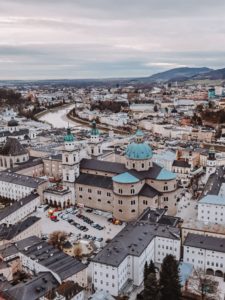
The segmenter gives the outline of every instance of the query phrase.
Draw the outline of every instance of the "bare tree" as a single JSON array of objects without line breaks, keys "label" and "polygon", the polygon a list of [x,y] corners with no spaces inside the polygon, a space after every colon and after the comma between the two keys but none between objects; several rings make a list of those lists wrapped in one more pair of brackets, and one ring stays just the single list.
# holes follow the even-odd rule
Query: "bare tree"
[{"label": "bare tree", "polygon": [[65,242],[67,237],[67,233],[63,231],[55,231],[51,233],[49,239],[49,244],[50,244],[59,249],[62,249],[63,245]]},{"label": "bare tree", "polygon": [[74,256],[77,257],[81,257],[83,253],[81,245],[78,244],[74,249]]},{"label": "bare tree", "polygon": [[188,283],[188,290],[193,293],[197,295],[202,299],[200,300],[219,300],[220,298],[220,292],[218,288],[218,282],[214,280],[212,276],[206,274],[205,271],[199,268],[196,268],[193,273],[193,275],[189,278]]}]

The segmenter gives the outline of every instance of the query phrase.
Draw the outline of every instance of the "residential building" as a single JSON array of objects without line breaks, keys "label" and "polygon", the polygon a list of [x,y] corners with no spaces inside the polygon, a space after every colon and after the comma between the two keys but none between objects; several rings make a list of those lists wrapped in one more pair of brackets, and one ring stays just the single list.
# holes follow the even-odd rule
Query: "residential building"
[{"label": "residential building", "polygon": [[191,234],[189,233],[186,238],[183,245],[183,261],[186,263],[191,263],[195,269],[201,269],[209,275],[213,275],[224,278],[225,268],[225,239],[216,237],[208,236],[204,236],[196,234]]},{"label": "residential building", "polygon": [[[92,281],[95,289],[98,291],[104,290],[114,296],[117,296],[121,293],[123,293],[123,289],[129,285],[140,286],[143,281],[143,274],[145,262],[150,262],[151,260],[158,265],[160,265],[167,254],[173,254],[178,261],[180,258],[180,232],[178,228],[162,224],[155,222],[151,222],[151,211],[148,210],[144,215],[148,218],[146,220],[141,219],[137,221],[129,223],[122,231],[113,238],[111,242],[104,247],[92,260],[91,264],[92,270]],[[160,215],[157,216],[160,220]]]}]

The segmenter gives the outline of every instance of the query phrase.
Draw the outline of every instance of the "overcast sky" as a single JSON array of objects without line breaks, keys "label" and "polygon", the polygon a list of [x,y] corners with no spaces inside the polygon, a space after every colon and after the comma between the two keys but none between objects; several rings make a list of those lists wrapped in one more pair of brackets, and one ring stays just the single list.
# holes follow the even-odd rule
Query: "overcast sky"
[{"label": "overcast sky", "polygon": [[225,67],[225,0],[87,0],[0,0],[0,79],[35,79],[58,78],[89,78],[145,76],[179,66],[206,66],[214,68],[220,68]]}]

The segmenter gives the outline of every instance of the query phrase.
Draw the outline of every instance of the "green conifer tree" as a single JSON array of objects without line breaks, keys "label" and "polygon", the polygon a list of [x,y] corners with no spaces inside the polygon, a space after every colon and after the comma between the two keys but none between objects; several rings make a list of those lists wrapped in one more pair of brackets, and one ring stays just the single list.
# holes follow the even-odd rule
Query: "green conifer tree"
[{"label": "green conifer tree", "polygon": [[154,264],[152,260],[151,260],[149,265],[148,268],[148,274],[152,273],[156,273],[156,269]]},{"label": "green conifer tree", "polygon": [[160,285],[161,300],[180,300],[181,298],[181,287],[180,283],[179,274],[178,264],[173,255],[167,255],[164,259],[161,268],[160,274],[160,278],[159,287]]},{"label": "green conifer tree", "polygon": [[146,280],[145,287],[143,295],[143,299],[146,300],[155,300],[159,299],[159,289],[157,280],[156,275],[155,273],[150,273],[147,278]]}]

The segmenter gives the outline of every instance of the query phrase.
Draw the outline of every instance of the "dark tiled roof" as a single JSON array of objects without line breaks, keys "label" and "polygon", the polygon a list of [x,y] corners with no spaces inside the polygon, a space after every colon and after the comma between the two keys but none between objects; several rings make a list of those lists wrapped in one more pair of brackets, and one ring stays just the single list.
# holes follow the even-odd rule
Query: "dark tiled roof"
[{"label": "dark tiled roof", "polygon": [[139,257],[149,244],[156,236],[173,239],[174,240],[180,240],[180,230],[177,228],[163,225],[144,222],[136,222],[130,223],[119,233],[113,238],[111,242],[104,247],[92,260],[97,263],[100,263],[113,266],[118,267],[125,258],[129,255],[135,256]]},{"label": "dark tiled roof", "polygon": [[10,132],[9,136],[15,136],[28,135],[29,133],[29,129],[20,129],[20,130],[12,132],[13,133]]},{"label": "dark tiled roof", "polygon": [[10,240],[22,232],[27,229],[41,219],[35,216],[31,216],[24,220],[24,221],[16,223],[17,224],[8,227],[4,225],[5,224],[0,225],[0,240]]},{"label": "dark tiled roof", "polygon": [[41,272],[36,276],[31,279],[29,279],[25,282],[21,282],[5,291],[4,290],[4,295],[10,297],[10,299],[15,300],[19,299],[22,300],[37,300],[41,298],[53,290],[58,287],[59,283],[57,281],[51,273],[52,272]]},{"label": "dark tiled roof", "polygon": [[8,138],[5,144],[0,151],[0,155],[14,156],[21,155],[29,153],[28,152],[18,140],[14,138]]},{"label": "dark tiled roof", "polygon": [[206,184],[203,192],[203,196],[207,195],[205,194],[214,195],[218,195],[220,191],[221,187],[222,184],[225,183],[224,173],[225,174],[223,167],[218,167],[215,173],[214,173],[210,175]]},{"label": "dark tiled roof", "polygon": [[30,158],[27,162],[19,163],[16,164],[18,165],[13,168],[9,169],[11,172],[15,172],[15,173],[22,170],[32,167],[43,164],[43,162],[41,158]]},{"label": "dark tiled roof", "polygon": [[11,255],[16,254],[20,252],[34,260],[38,260],[38,263],[43,266],[56,273],[60,277],[62,281],[81,271],[87,267],[78,260],[68,255],[56,248],[55,248],[46,242],[42,240],[36,236],[32,236],[25,239],[19,241],[9,246],[5,245],[0,247],[0,254],[5,258]]},{"label": "dark tiled roof", "polygon": [[0,172],[0,181],[2,181],[11,183],[15,184],[29,187],[33,188],[37,188],[39,185],[40,184],[45,182],[46,180],[36,177],[34,178],[30,176],[26,176],[21,174],[12,173],[12,172],[11,172],[4,171]]},{"label": "dark tiled roof", "polygon": [[153,180],[157,178],[160,172],[163,168],[157,164],[155,163],[153,163],[152,167],[147,171],[137,171],[133,169],[128,171],[130,172],[128,173],[130,173],[134,176],[138,177],[140,180],[147,179],[153,179]]},{"label": "dark tiled roof", "polygon": [[23,198],[18,201],[15,201],[12,205],[8,206],[1,210],[0,211],[0,221],[1,221],[19,209],[23,206],[27,205],[35,199],[39,197],[39,195],[37,194],[31,194]]},{"label": "dark tiled roof", "polygon": [[46,242],[38,238],[38,242],[34,243],[28,248],[22,248],[21,250],[21,245],[18,246],[23,254],[33,259],[38,259],[39,263],[49,269],[56,273],[63,280],[64,280],[81,271],[87,267],[78,260],[53,247]]},{"label": "dark tiled roof", "polygon": [[144,184],[144,185],[139,194],[139,195],[144,196],[151,198],[153,198],[153,197],[161,195],[162,194],[155,189],[147,184]]},{"label": "dark tiled roof", "polygon": [[10,134],[10,132],[8,131],[1,131],[0,133],[0,137],[8,137]]},{"label": "dark tiled roof", "polygon": [[122,173],[127,171],[124,164],[120,163],[104,161],[92,159],[82,159],[80,166],[81,169],[87,169],[99,171],[116,174]]},{"label": "dark tiled roof", "polygon": [[163,215],[158,222],[160,224],[172,226],[177,226],[178,222],[179,224],[180,219],[179,217],[175,217],[166,215]]},{"label": "dark tiled roof", "polygon": [[188,234],[184,242],[184,246],[188,246],[198,248],[206,249],[225,253],[225,239],[223,238],[214,237],[210,236],[206,236],[195,234],[188,233]]},{"label": "dark tiled roof", "polygon": [[76,180],[76,184],[81,184],[90,186],[94,186],[103,188],[112,190],[113,186],[112,178],[110,177],[101,176],[89,174],[83,173],[84,174],[80,174],[80,175]]},{"label": "dark tiled roof", "polygon": [[191,166],[187,161],[181,160],[174,160],[172,167],[173,166],[185,168],[191,168]]}]

